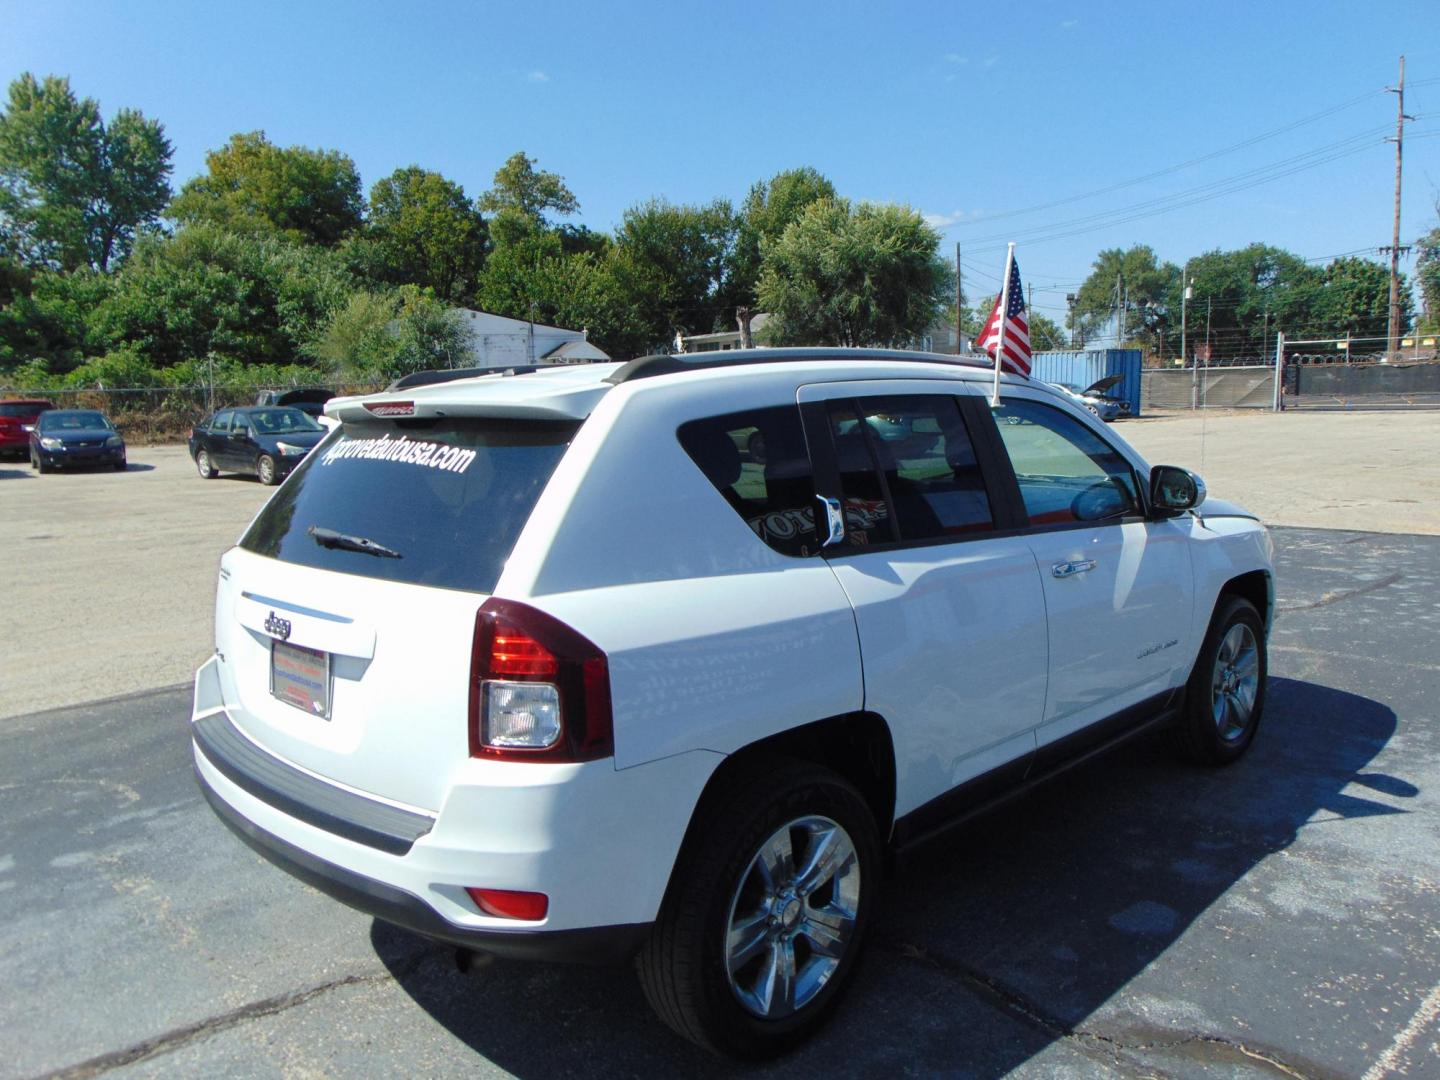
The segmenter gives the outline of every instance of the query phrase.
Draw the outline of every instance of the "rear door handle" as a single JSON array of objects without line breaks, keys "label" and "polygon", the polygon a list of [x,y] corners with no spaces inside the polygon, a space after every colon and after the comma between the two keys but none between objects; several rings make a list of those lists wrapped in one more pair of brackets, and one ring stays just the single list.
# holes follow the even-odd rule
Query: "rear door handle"
[{"label": "rear door handle", "polygon": [[1068,562],[1056,563],[1052,565],[1052,575],[1056,578],[1063,578],[1087,572],[1094,569],[1097,565],[1096,560],[1080,560]]}]

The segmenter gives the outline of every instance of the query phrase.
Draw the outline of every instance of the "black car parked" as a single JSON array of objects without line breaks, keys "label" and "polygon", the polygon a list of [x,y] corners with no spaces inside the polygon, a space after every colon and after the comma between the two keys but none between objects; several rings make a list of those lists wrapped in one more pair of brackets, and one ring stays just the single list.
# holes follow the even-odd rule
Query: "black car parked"
[{"label": "black car parked", "polygon": [[123,471],[127,466],[125,441],[113,425],[102,413],[92,410],[51,410],[40,413],[29,435],[29,449],[31,466],[44,474],[57,467],[104,466]]},{"label": "black car parked", "polygon": [[300,409],[289,407],[241,407],[220,410],[191,431],[189,450],[200,476],[209,480],[222,471],[254,473],[266,486],[279,483],[326,434],[326,429]]}]

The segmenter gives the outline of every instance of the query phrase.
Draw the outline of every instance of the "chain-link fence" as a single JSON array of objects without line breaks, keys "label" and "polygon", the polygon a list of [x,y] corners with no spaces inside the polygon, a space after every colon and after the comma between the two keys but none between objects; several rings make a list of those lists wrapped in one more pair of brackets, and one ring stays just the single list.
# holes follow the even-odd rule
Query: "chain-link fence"
[{"label": "chain-link fence", "polygon": [[1205,366],[1183,369],[1149,369],[1142,372],[1142,409],[1272,408],[1274,403],[1274,366],[1246,365]]},{"label": "chain-link fence", "polygon": [[[24,398],[28,400],[46,400],[63,409],[96,409],[106,414],[130,442],[145,444],[179,441],[187,438],[191,428],[217,409],[234,406],[255,404],[260,394],[267,391],[283,392],[293,387],[273,386],[197,385],[178,387],[17,390],[0,387],[0,398]],[[316,382],[308,385],[331,390],[338,394],[361,393],[376,390],[378,386]]]}]

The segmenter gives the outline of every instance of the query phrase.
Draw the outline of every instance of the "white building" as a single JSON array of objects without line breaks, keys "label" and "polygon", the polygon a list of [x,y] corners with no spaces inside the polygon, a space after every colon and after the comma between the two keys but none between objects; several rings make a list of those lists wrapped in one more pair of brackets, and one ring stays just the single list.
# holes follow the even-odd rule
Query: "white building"
[{"label": "white building", "polygon": [[470,340],[470,358],[454,366],[481,366],[577,363],[610,360],[605,352],[587,341],[586,331],[561,328],[469,309],[457,309],[466,327]]}]

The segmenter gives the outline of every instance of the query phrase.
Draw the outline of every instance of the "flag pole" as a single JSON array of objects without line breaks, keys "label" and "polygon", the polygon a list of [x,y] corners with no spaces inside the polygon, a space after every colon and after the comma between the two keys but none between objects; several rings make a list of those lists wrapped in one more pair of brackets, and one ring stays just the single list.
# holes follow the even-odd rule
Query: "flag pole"
[{"label": "flag pole", "polygon": [[992,398],[990,404],[992,408],[998,408],[1000,404],[1000,378],[1007,333],[1009,295],[1015,245],[1012,241],[1008,246],[1007,257],[1003,275],[999,312],[999,334],[995,356],[994,380]]}]

